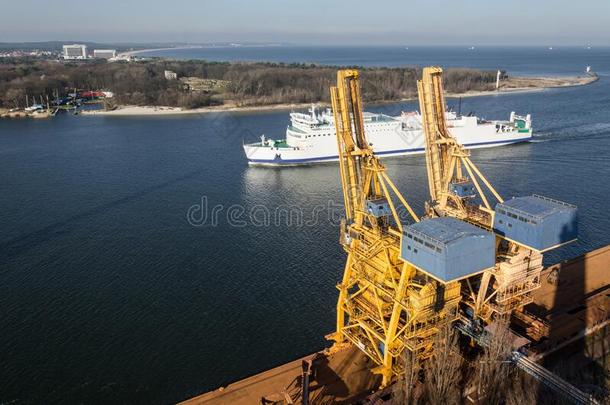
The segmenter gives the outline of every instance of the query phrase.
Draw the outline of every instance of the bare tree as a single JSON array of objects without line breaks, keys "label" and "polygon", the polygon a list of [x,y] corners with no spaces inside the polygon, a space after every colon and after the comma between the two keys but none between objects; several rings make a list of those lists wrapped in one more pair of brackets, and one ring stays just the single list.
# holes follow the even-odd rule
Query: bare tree
[{"label": "bare tree", "polygon": [[432,357],[426,361],[424,373],[424,383],[427,402],[431,404],[445,404],[449,405],[461,403],[462,393],[462,375],[463,359],[459,353],[458,340],[458,335],[451,325],[449,323],[441,329],[434,339],[434,349]]},{"label": "bare tree", "polygon": [[547,401],[543,401],[539,396],[539,382],[525,373],[514,372],[507,384],[504,387],[505,401],[503,402],[507,405],[528,405],[547,403]]},{"label": "bare tree", "polygon": [[[52,94],[58,90],[61,96],[76,89],[91,90],[108,90],[114,92],[117,104],[147,104],[180,105],[188,107],[207,105],[213,102],[233,101],[241,105],[314,102],[329,102],[329,88],[335,81],[336,67],[301,64],[266,63],[225,63],[202,61],[171,61],[155,60],[132,63],[107,63],[99,61],[84,61],[76,63],[60,63],[44,60],[16,60],[5,60],[0,66],[0,106],[14,106],[15,99],[22,100],[26,94]],[[399,100],[416,94],[416,80],[421,74],[421,68],[405,67],[401,68],[362,68],[363,97],[365,101]],[[495,80],[495,72],[453,68],[447,69],[444,81],[447,91],[455,92],[491,89]],[[169,81],[164,79],[163,70],[174,70],[182,77],[196,77],[227,81],[229,85],[213,89],[212,94],[189,94],[178,81]]]},{"label": "bare tree", "polygon": [[477,397],[485,403],[493,405],[503,403],[508,388],[510,384],[510,362],[511,344],[508,320],[499,320],[492,325],[493,333],[490,338],[481,355],[474,363],[474,375],[476,379],[476,391]]},{"label": "bare tree", "polygon": [[421,368],[416,356],[410,350],[405,349],[403,353],[402,360],[404,364],[404,374],[397,382],[394,387],[393,398],[393,404],[399,405],[410,404],[418,404],[421,391],[418,389],[419,383],[419,379]]}]

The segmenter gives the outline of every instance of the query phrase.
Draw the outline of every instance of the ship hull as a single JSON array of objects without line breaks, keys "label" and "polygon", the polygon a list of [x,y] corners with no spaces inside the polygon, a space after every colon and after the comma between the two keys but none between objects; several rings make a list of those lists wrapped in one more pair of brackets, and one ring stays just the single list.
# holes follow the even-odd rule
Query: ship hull
[{"label": "ship hull", "polygon": [[[260,143],[244,145],[244,149],[249,165],[256,166],[295,166],[334,162],[338,160],[336,140],[330,138],[310,146],[298,147],[285,146],[281,147],[263,147]],[[533,135],[531,129],[501,133],[497,133],[494,127],[487,128],[481,126],[477,128],[458,128],[450,129],[459,142],[468,149],[491,148],[529,141]],[[374,133],[369,135],[376,155],[383,157],[390,157],[421,154],[425,153],[422,131],[409,131],[401,134],[396,132],[391,136],[385,135],[376,137]]]}]

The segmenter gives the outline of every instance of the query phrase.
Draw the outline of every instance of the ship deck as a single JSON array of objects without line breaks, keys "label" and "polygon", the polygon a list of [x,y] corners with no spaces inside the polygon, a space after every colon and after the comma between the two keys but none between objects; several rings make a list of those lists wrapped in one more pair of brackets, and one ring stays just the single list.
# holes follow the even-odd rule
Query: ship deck
[{"label": "ship deck", "polygon": [[312,354],[255,375],[229,385],[182,402],[185,405],[202,405],[206,404],[223,405],[243,405],[273,403],[282,401],[300,403],[298,399],[301,389],[302,362],[310,360],[314,362],[317,376],[310,386],[310,398],[313,403],[350,403],[369,394],[378,385],[378,378],[371,378],[369,359],[361,351],[352,346],[347,346],[341,350],[329,355],[322,352]]}]

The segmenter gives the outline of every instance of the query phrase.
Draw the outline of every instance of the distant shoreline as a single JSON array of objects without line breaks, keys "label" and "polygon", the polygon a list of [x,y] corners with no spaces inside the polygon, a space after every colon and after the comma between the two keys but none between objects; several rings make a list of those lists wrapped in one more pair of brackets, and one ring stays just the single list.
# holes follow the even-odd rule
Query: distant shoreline
[{"label": "distant shoreline", "polygon": [[140,54],[149,52],[166,51],[173,50],[196,49],[201,49],[205,47],[202,45],[192,45],[190,46],[169,47],[163,48],[158,48],[144,49],[122,52],[117,55],[118,58],[132,56]]},{"label": "distant shoreline", "polygon": [[[152,116],[185,115],[231,112],[248,112],[301,109],[309,106],[313,103],[279,103],[281,104],[240,106],[234,104],[230,104],[192,109],[183,109],[179,107],[155,106],[121,106],[113,110],[91,110],[83,111],[79,114],[86,116]],[[517,94],[543,91],[549,89],[582,86],[590,84],[598,80],[598,76],[570,76],[568,77],[517,77],[509,79],[501,86],[500,90],[478,91],[471,91],[463,93],[447,93],[446,98],[464,98],[497,95]],[[413,101],[417,99],[417,97],[384,101],[368,102],[367,105],[377,105]],[[325,103],[314,103],[323,105]]]}]

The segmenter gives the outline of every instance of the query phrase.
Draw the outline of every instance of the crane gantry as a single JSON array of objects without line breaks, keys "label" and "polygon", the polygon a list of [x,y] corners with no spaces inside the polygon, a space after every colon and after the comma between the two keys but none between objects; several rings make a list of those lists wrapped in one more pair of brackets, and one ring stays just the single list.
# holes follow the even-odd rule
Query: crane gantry
[{"label": "crane gantry", "polygon": [[[425,68],[418,88],[426,150],[426,161],[430,199],[423,217],[419,218],[387,174],[385,167],[375,155],[365,133],[358,70],[340,70],[337,74],[337,86],[330,89],[338,144],[340,173],[345,209],[345,219],[342,223],[340,241],[347,255],[342,281],[338,285],[339,292],[336,332],[330,336],[337,346],[347,343],[355,345],[377,365],[372,371],[382,376],[382,385],[386,385],[405,370],[400,357],[407,349],[420,361],[433,355],[435,337],[443,326],[457,321],[487,324],[497,316],[506,316],[531,301],[531,292],[540,285],[540,272],[542,268],[542,252],[575,239],[576,207],[540,196],[520,197],[505,201],[470,159],[469,153],[451,135],[445,119],[445,104],[441,68]],[[399,214],[400,205],[409,213],[412,222],[403,221]],[[497,202],[494,209],[481,184],[488,189]]]}]

